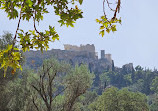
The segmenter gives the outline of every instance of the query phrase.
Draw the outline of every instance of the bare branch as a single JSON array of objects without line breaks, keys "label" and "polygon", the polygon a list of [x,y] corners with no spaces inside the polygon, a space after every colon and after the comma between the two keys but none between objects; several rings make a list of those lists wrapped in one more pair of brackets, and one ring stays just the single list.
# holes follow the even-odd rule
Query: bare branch
[{"label": "bare branch", "polygon": [[111,11],[116,11],[110,7],[110,4],[113,4],[108,2],[110,1],[106,0],[107,2],[107,4],[109,8]]},{"label": "bare branch", "polygon": [[106,18],[105,7],[105,0],[103,0],[103,11]]},{"label": "bare branch", "polygon": [[37,30],[35,22],[37,21],[35,21],[36,15],[36,10],[35,12],[35,17],[33,17],[34,23],[34,28],[37,34],[38,33],[42,38],[42,36],[45,37],[47,37],[43,35]]},{"label": "bare branch", "polygon": [[[110,7],[110,4],[113,4],[108,2],[110,1],[106,0],[107,5],[110,10],[113,11],[114,11],[114,16],[112,18],[113,21],[116,17],[117,13],[121,12],[120,11],[121,0],[118,0],[117,5],[115,10]],[[106,19],[105,5],[105,0],[103,0],[103,12],[105,16]]]},{"label": "bare branch", "polygon": [[68,88],[67,87],[62,90],[56,95],[54,97],[52,100],[52,101],[56,99],[55,98],[59,95],[64,91]]},{"label": "bare branch", "polygon": [[18,23],[17,27],[16,32],[13,39],[13,48],[16,42],[17,32],[18,32],[21,20],[22,8],[23,10],[24,5],[26,0],[24,0],[24,1],[21,7],[19,20]]},{"label": "bare branch", "polygon": [[44,101],[47,107],[49,107],[49,105],[47,101],[47,98],[45,98],[41,91],[42,90],[40,90],[35,86],[31,84],[30,85],[37,91]]},{"label": "bare branch", "polygon": [[45,72],[42,77],[41,84],[41,92],[43,95],[43,96],[47,102],[47,96],[45,91],[44,82],[43,81],[46,74]]},{"label": "bare branch", "polygon": [[38,107],[35,102],[34,98],[33,96],[33,101],[32,101],[34,105],[35,106],[37,111],[40,111]]},{"label": "bare branch", "polygon": [[34,28],[37,33],[41,36],[43,35],[37,30],[35,22],[36,14],[36,10],[35,12],[35,17],[33,17],[34,23]]}]

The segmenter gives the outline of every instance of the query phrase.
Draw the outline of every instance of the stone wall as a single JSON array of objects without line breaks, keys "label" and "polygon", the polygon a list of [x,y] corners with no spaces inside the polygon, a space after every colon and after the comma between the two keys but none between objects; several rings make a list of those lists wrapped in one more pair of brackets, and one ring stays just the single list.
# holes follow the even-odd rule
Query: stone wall
[{"label": "stone wall", "polygon": [[134,63],[129,63],[124,65],[123,64],[122,68],[125,72],[126,73],[132,73],[134,71],[133,64]]},{"label": "stone wall", "polygon": [[105,57],[107,60],[112,62],[111,54],[105,54]]},{"label": "stone wall", "polygon": [[106,70],[110,70],[122,73],[123,72],[128,73],[132,73],[134,71],[133,64],[131,63],[123,65],[122,69],[114,66],[114,62],[111,57],[111,54],[105,54],[105,58],[98,59],[98,57],[95,52],[81,51],[72,51],[68,50],[52,49],[53,50],[44,51],[42,55],[41,51],[34,51],[30,50],[28,53],[28,51],[24,52],[24,57],[25,55],[26,62],[24,66],[28,67],[35,68],[35,69],[42,65],[43,61],[44,60],[52,57],[56,57],[58,60],[62,60],[67,62],[71,64],[73,66],[75,66],[75,64],[79,64],[86,63],[88,66],[91,72],[93,72],[97,74],[103,73]]},{"label": "stone wall", "polygon": [[55,57],[59,60],[61,60],[65,61],[69,63],[73,66],[75,66],[75,64],[80,64],[84,63],[87,64],[91,72],[95,72],[100,74],[101,73],[107,69],[112,70],[112,66],[113,66],[111,62],[105,58],[103,59],[98,59],[98,55],[97,57],[96,52],[82,51],[77,51],[65,50],[55,49],[51,49],[53,50],[44,51],[43,54],[39,51],[28,51],[24,52],[25,58],[26,58],[26,62],[25,66],[27,67],[28,66],[34,68],[38,68],[39,65],[40,67],[44,59],[46,59],[50,58],[54,56]]},{"label": "stone wall", "polygon": [[79,47],[75,45],[64,44],[64,48],[65,50],[74,51],[80,51],[80,47]]},{"label": "stone wall", "polygon": [[74,51],[84,51],[91,52],[95,52],[95,48],[94,44],[90,45],[91,44],[77,46],[75,45],[73,45],[65,44],[64,47],[65,50]]}]

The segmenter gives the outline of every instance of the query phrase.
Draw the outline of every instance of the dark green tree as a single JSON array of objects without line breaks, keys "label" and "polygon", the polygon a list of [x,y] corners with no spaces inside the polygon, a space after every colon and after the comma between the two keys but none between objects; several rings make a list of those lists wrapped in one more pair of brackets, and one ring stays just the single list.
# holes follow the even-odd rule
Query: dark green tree
[{"label": "dark green tree", "polygon": [[91,104],[89,106],[90,111],[142,111],[146,110],[144,111],[149,111],[149,108],[148,108],[146,96],[144,94],[131,92],[126,89],[118,90],[117,88],[113,87],[105,89],[105,92],[100,96],[99,96],[97,100]]}]

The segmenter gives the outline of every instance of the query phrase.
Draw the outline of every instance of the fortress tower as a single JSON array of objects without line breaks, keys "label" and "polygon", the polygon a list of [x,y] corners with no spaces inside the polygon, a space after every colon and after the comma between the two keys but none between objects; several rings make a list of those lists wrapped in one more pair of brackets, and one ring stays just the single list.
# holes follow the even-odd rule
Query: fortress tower
[{"label": "fortress tower", "polygon": [[105,57],[105,50],[101,50],[101,59],[104,59]]}]

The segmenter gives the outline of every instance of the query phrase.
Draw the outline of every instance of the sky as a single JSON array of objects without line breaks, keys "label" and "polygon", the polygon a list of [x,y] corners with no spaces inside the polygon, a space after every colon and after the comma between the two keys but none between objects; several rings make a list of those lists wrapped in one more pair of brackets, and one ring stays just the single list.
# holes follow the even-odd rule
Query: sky
[{"label": "sky", "polygon": [[[140,65],[145,68],[149,68],[151,69],[158,68],[158,48],[157,50],[158,44],[158,11],[158,0],[122,0],[121,11],[118,16],[122,18],[122,25],[117,24],[117,32],[113,33],[107,34],[102,38],[99,34],[99,25],[94,20],[98,18],[103,15],[102,6],[102,0],[83,0],[83,4],[78,8],[81,8],[84,13],[83,14],[84,18],[77,21],[74,28],[60,27],[60,24],[57,23],[58,17],[53,14],[53,9],[49,7],[49,10],[52,10],[52,12],[44,16],[44,20],[37,27],[38,30],[43,31],[47,29],[49,25],[54,26],[60,37],[60,41],[55,41],[54,43],[50,43],[50,49],[54,48],[55,49],[64,49],[63,43],[64,44],[78,45],[83,44],[83,45],[90,44],[94,44],[96,49],[96,53],[97,51],[100,56],[100,50],[105,50],[105,53],[112,53],[112,59],[114,60],[115,66],[121,67],[127,63],[133,63],[135,66]],[[17,26],[18,20],[9,20],[3,10],[0,10],[0,35],[2,35],[4,31],[11,31],[14,35]],[[30,22],[21,21],[20,28],[26,30],[33,29],[33,23],[31,19]]]}]

